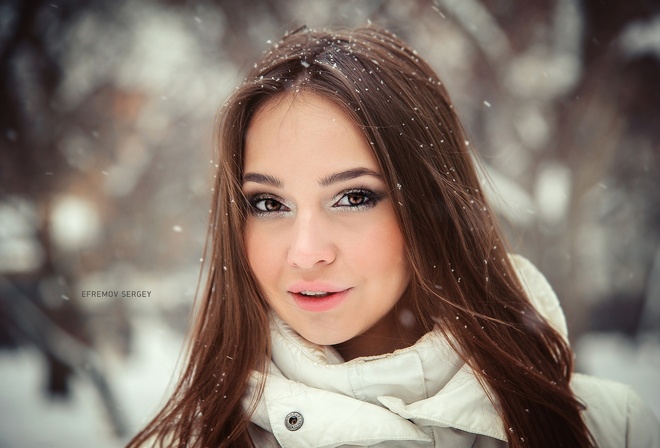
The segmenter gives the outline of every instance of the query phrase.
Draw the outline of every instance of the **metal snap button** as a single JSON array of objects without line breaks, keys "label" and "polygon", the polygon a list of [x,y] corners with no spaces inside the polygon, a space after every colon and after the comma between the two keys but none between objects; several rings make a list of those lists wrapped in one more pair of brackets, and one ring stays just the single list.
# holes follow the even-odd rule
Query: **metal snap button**
[{"label": "metal snap button", "polygon": [[287,429],[291,431],[295,431],[299,429],[303,424],[304,419],[302,415],[298,412],[290,412],[285,418],[285,425]]}]

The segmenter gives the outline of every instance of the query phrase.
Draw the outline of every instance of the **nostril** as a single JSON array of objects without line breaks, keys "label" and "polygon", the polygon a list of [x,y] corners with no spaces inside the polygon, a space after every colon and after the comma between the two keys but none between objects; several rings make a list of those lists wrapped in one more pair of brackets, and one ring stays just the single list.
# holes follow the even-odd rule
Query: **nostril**
[{"label": "nostril", "polygon": [[332,241],[329,231],[330,230],[320,218],[318,214],[306,213],[300,213],[293,228],[288,236],[290,245],[288,249],[287,260],[290,265],[302,269],[310,269],[322,264],[331,263],[335,257],[335,247]]}]

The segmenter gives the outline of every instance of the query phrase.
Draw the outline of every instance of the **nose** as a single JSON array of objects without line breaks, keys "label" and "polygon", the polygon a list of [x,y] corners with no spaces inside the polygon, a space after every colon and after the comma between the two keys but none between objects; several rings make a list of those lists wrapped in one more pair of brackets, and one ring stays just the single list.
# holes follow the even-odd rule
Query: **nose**
[{"label": "nose", "polygon": [[332,242],[328,226],[324,224],[322,217],[310,214],[305,216],[298,215],[293,226],[290,246],[288,251],[287,258],[288,263],[292,266],[304,269],[310,269],[322,265],[332,263],[336,257],[336,248]]}]

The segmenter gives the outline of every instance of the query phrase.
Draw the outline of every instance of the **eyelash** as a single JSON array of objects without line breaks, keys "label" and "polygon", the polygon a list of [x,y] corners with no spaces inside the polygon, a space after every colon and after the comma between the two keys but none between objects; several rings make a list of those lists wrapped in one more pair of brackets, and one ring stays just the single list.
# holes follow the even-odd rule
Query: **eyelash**
[{"label": "eyelash", "polygon": [[[383,198],[383,195],[375,192],[371,190],[364,188],[355,188],[357,189],[352,189],[342,192],[339,200],[335,202],[334,206],[356,210],[371,208],[375,207]],[[346,205],[336,205],[341,201],[346,198],[348,201],[348,197],[352,195],[357,196],[362,198],[366,201],[360,204]]]},{"label": "eyelash", "polygon": [[283,213],[290,210],[273,210],[269,211],[267,210],[263,210],[257,207],[257,204],[267,201],[273,201],[281,206],[286,208],[281,199],[275,196],[269,194],[259,193],[261,194],[256,194],[250,197],[248,200],[250,207],[252,213],[257,216],[262,216]]},{"label": "eyelash", "polygon": [[[339,194],[339,199],[333,205],[333,207],[347,209],[351,211],[357,210],[361,210],[375,207],[383,198],[382,194],[373,191],[365,188],[357,188],[344,191]],[[282,213],[290,211],[279,197],[265,193],[260,193],[249,197],[248,201],[252,213],[256,216],[264,216]],[[263,210],[258,207],[258,204],[267,201],[273,201],[278,204],[281,208],[285,208],[285,210]],[[344,198],[348,201],[349,196],[356,196],[362,198],[363,202],[359,204],[348,204],[338,205]]]}]

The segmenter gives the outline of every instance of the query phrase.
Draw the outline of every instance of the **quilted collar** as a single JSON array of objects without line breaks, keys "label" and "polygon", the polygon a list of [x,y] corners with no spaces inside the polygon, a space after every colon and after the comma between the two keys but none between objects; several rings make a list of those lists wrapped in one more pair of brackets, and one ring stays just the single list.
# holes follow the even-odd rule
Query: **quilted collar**
[{"label": "quilted collar", "polygon": [[[358,358],[345,363],[333,348],[311,344],[274,315],[271,323],[272,359],[270,370],[266,376],[265,389],[251,420],[274,435],[282,446],[334,447],[347,444],[362,445],[373,445],[390,440],[406,440],[406,446],[437,446],[437,437],[444,438],[455,446],[471,446],[477,434],[501,440],[506,440],[501,419],[471,370],[451,347],[439,330],[428,333],[412,346],[386,355]],[[292,431],[286,428],[285,419],[292,412],[298,412],[305,420],[300,430]],[[255,373],[252,384],[253,392],[261,376]]]},{"label": "quilted collar", "polygon": [[[290,447],[334,447],[344,445],[362,446],[382,444],[411,447],[450,446],[454,448],[472,447],[478,434],[489,437],[479,442],[480,447],[499,446],[506,440],[502,420],[472,371],[451,348],[440,331],[430,332],[410,347],[380,356],[358,358],[345,363],[333,348],[314,345],[302,338],[274,315],[271,323],[272,357],[269,371],[263,379],[265,387],[252,416],[252,422],[273,434],[280,445]],[[526,292],[532,303],[563,336],[567,338],[566,322],[557,298],[544,276],[524,257],[511,254],[511,260]],[[304,419],[303,425],[295,431],[289,431],[284,423],[290,412],[298,412]],[[246,405],[250,405],[261,381],[261,374],[254,373],[246,399]]]}]

